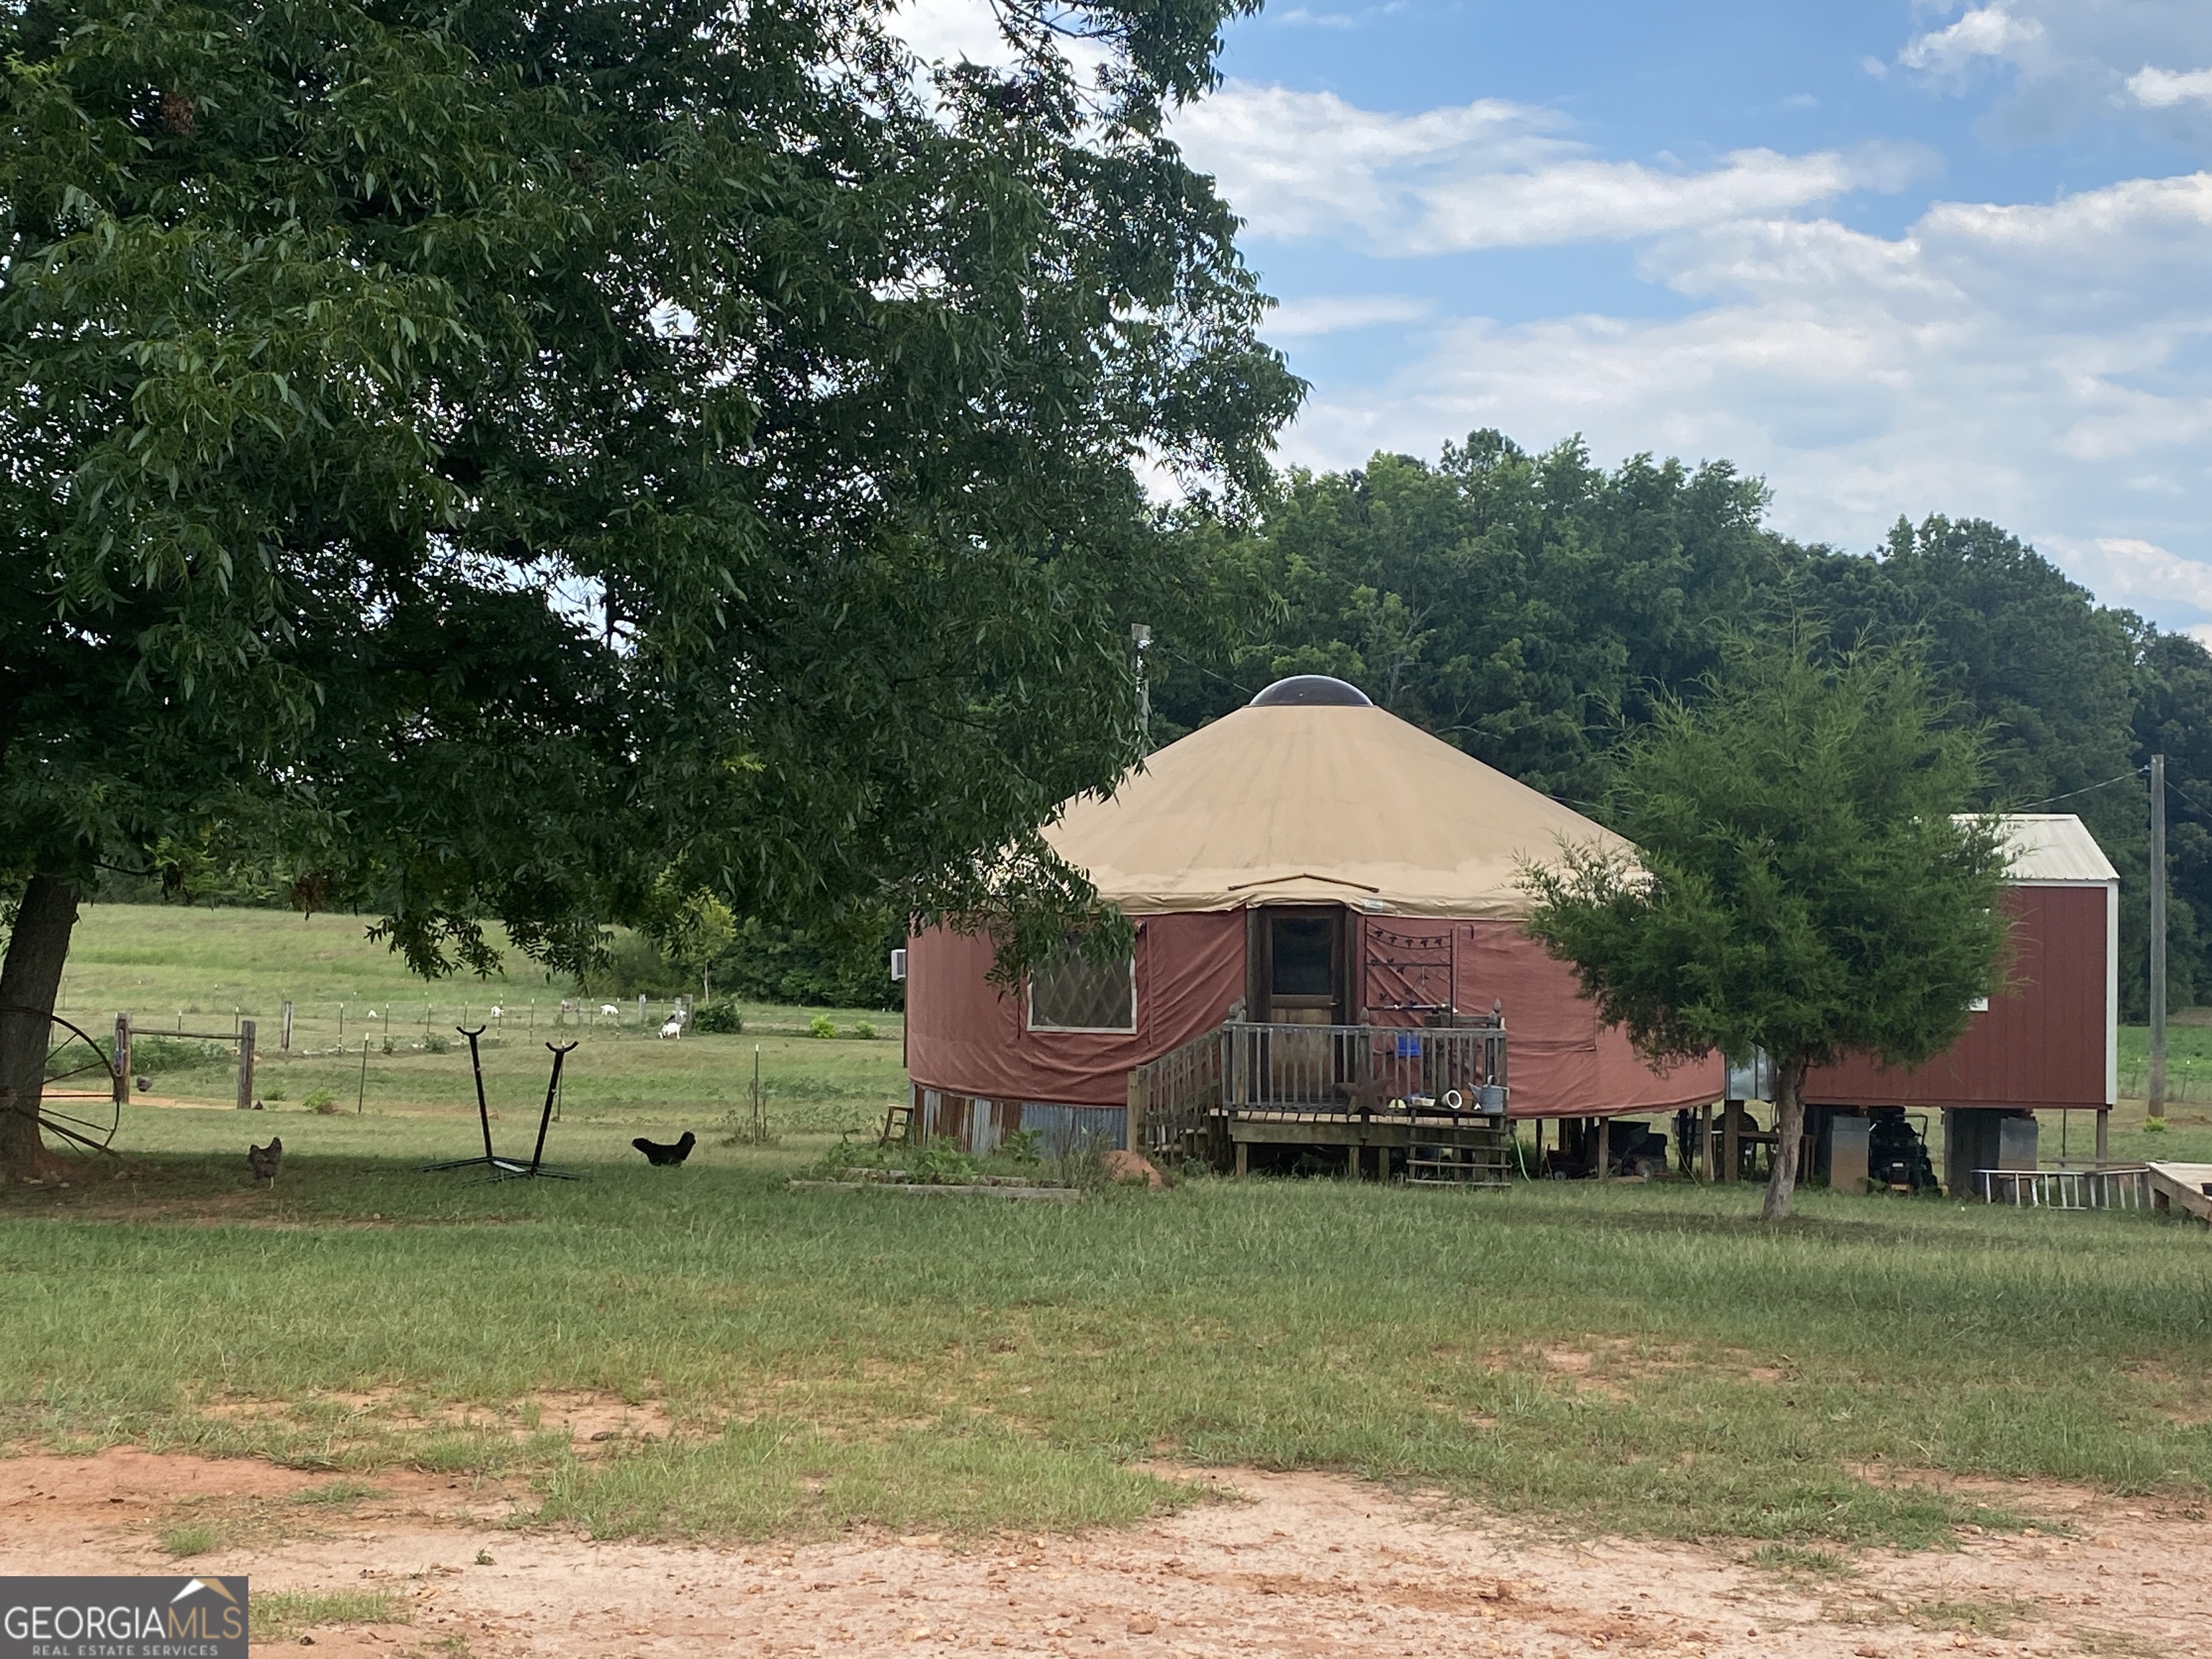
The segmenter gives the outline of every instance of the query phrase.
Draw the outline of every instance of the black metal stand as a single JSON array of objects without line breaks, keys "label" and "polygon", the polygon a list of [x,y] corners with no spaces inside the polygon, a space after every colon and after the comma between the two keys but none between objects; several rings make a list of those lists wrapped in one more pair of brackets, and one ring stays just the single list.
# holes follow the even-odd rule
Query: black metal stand
[{"label": "black metal stand", "polygon": [[486,1028],[468,1029],[457,1027],[456,1030],[468,1039],[478,1106],[483,1149],[482,1156],[424,1165],[424,1173],[457,1169],[486,1167],[501,1173],[518,1173],[525,1167],[519,1164],[498,1158],[494,1152],[489,1123],[489,1114],[482,1072],[478,1039]]},{"label": "black metal stand", "polygon": [[550,1042],[545,1045],[554,1056],[552,1067],[532,1161],[526,1167],[501,1163],[497,1165],[498,1172],[489,1178],[495,1181],[517,1178],[580,1179],[577,1175],[541,1164],[543,1150],[557,1096],[565,1055],[579,1045],[574,1042],[558,1047]]}]

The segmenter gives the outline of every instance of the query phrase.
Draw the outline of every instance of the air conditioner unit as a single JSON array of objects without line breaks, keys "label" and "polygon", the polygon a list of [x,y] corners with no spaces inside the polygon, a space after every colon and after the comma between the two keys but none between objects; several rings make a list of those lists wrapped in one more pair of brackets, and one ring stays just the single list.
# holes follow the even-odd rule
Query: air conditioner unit
[{"label": "air conditioner unit", "polygon": [[908,975],[908,951],[904,948],[895,948],[890,953],[890,976],[893,981],[904,981]]}]

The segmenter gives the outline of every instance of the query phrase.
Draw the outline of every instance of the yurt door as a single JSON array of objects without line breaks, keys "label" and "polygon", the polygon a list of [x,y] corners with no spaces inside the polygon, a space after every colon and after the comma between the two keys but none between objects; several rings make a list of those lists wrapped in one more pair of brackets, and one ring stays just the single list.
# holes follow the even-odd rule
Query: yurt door
[{"label": "yurt door", "polygon": [[1324,1025],[1345,1024],[1347,1017],[1346,914],[1340,907],[1264,907],[1255,913],[1257,935],[1252,1002],[1257,1018],[1267,1023]]}]

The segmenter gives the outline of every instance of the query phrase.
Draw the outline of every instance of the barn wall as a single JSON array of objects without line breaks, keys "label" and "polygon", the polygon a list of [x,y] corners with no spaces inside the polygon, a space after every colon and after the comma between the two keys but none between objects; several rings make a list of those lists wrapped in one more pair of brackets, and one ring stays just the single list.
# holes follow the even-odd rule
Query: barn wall
[{"label": "barn wall", "polygon": [[1855,1107],[1896,1104],[2015,1107],[2034,1109],[2099,1107],[2108,1102],[2111,1032],[2109,888],[2100,885],[2017,885],[2007,889],[2006,902],[2013,915],[2013,988],[1991,999],[1988,1011],[1972,1014],[1966,1034],[1947,1053],[1919,1068],[1893,1070],[1861,1058],[1808,1074],[1805,1093],[1809,1103]]}]

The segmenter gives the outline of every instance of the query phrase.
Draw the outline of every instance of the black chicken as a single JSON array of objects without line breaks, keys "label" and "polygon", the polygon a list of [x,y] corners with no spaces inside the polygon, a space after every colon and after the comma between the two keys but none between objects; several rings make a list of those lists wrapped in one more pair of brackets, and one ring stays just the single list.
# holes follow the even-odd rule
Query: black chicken
[{"label": "black chicken", "polygon": [[246,1159],[256,1179],[273,1186],[280,1168],[283,1152],[281,1137],[273,1136],[267,1146],[254,1146],[250,1143]]},{"label": "black chicken", "polygon": [[686,1131],[678,1142],[672,1145],[657,1143],[642,1137],[635,1139],[631,1144],[645,1155],[650,1164],[656,1166],[675,1166],[684,1164],[695,1145],[697,1137],[691,1132]]}]

